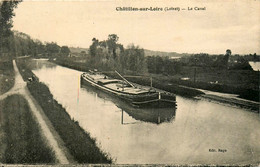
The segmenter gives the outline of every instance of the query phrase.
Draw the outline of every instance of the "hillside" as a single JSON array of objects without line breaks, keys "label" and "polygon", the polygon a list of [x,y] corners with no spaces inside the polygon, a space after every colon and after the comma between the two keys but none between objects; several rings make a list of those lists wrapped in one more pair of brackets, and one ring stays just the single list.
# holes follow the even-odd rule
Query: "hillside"
[{"label": "hillside", "polygon": [[182,53],[182,54],[174,52],[169,52],[155,51],[144,49],[145,55],[146,56],[155,56],[168,57],[166,56],[171,57],[180,57],[185,56],[190,54],[188,54]]},{"label": "hillside", "polygon": [[[190,54],[188,54],[182,53],[182,54],[174,52],[169,52],[155,51],[144,49],[145,55],[146,56],[155,56],[168,57],[166,56],[171,57],[180,57],[185,56]],[[87,54],[89,50],[88,48],[73,47],[69,47],[70,51],[73,53],[82,53],[80,52],[85,51]]]},{"label": "hillside", "polygon": [[69,47],[69,48],[72,54],[73,53],[82,53],[80,52],[85,51],[87,54],[89,49],[87,48],[71,47]]}]

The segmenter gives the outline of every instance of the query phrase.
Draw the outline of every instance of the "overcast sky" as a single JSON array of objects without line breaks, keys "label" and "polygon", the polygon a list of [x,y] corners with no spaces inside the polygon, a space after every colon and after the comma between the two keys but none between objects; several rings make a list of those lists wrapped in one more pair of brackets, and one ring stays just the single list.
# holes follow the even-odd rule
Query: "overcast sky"
[{"label": "overcast sky", "polygon": [[[225,53],[226,49],[231,49],[233,53],[245,54],[252,53],[260,53],[260,0],[218,0],[208,2],[199,0],[193,1],[168,1],[164,0],[158,1],[143,1],[139,0],[115,1],[99,1],[58,1],[54,2],[32,1],[25,1],[19,4],[17,9],[15,9],[14,25],[13,29],[29,34],[33,38],[49,42],[53,41],[61,45],[65,45],[77,47],[90,47],[93,37],[103,40],[107,39],[108,35],[113,33],[119,35],[119,42],[125,46],[132,43],[146,49],[161,51],[172,51],[180,53]],[[137,11],[116,11],[116,7],[135,7],[139,8],[144,7],[159,7],[165,9],[165,7],[178,7],[187,9],[180,11]],[[188,7],[192,8],[197,7],[207,7],[204,11],[187,10]]]}]

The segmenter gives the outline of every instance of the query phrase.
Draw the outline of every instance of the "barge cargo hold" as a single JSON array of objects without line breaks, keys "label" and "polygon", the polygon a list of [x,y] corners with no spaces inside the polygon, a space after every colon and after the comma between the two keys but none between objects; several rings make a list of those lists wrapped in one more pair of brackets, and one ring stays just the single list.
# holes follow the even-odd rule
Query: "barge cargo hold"
[{"label": "barge cargo hold", "polygon": [[174,94],[167,92],[163,92],[157,91],[152,88],[148,88],[138,87],[124,79],[119,73],[119,75],[124,80],[114,79],[109,77],[99,72],[91,71],[87,72],[86,72],[81,75],[81,84],[85,84],[90,85],[96,88],[113,95],[118,97],[121,99],[126,101],[132,105],[136,107],[156,107],[154,108],[175,107],[176,105],[176,97]]}]

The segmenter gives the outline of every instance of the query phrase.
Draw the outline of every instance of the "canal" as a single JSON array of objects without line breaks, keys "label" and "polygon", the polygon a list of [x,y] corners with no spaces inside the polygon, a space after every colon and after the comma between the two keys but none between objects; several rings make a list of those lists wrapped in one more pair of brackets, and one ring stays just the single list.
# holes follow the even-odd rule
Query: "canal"
[{"label": "canal", "polygon": [[260,69],[260,62],[249,61],[250,66],[251,66],[254,71],[259,71]]},{"label": "canal", "polygon": [[177,108],[159,109],[135,109],[120,101],[92,88],[80,85],[80,76],[81,72],[56,65],[45,60],[34,60],[31,64],[33,67],[33,72],[38,76],[40,81],[45,83],[49,88],[55,99],[63,106],[73,119],[78,121],[80,126],[88,132],[95,138],[100,149],[109,154],[114,160],[116,164],[212,164],[254,163],[260,162],[260,121],[259,114],[247,111],[243,109],[227,105],[215,103],[205,100],[186,99],[177,95]]}]

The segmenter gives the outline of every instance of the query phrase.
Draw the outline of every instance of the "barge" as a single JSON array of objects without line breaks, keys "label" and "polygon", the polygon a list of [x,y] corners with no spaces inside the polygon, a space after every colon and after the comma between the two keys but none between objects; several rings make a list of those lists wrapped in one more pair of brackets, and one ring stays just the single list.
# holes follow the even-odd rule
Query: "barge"
[{"label": "barge", "polygon": [[84,72],[86,73],[81,74],[81,84],[86,84],[96,88],[112,95],[118,97],[123,100],[135,107],[156,107],[154,108],[175,107],[176,105],[176,97],[174,94],[167,92],[158,91],[152,88],[142,87],[138,87],[134,85],[135,84],[129,82],[116,71],[116,72],[122,79],[123,80],[118,79],[114,79],[107,76],[99,72],[90,70],[89,72]]}]

